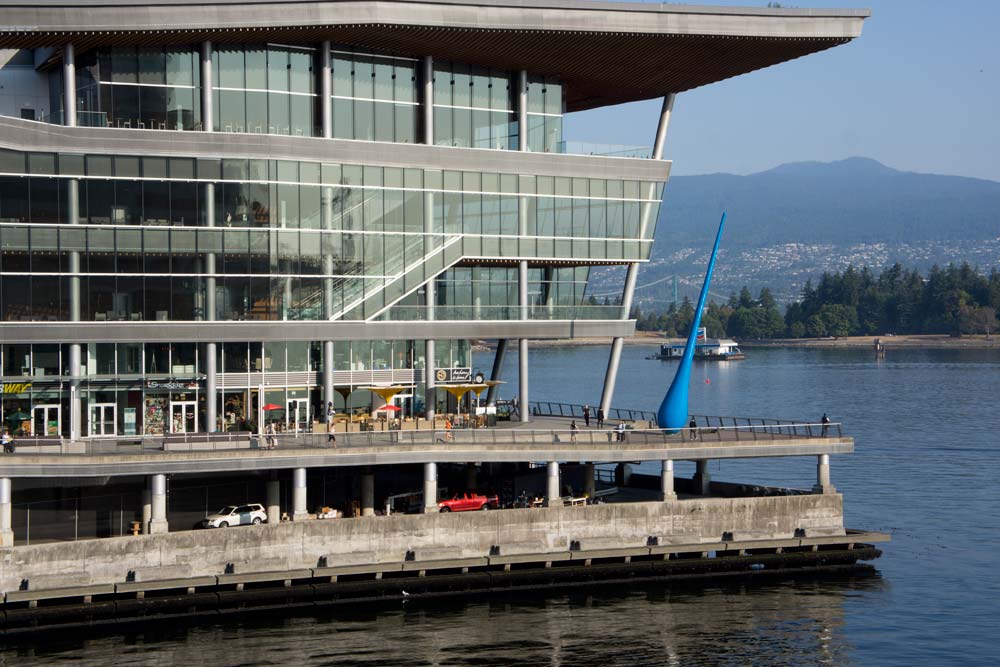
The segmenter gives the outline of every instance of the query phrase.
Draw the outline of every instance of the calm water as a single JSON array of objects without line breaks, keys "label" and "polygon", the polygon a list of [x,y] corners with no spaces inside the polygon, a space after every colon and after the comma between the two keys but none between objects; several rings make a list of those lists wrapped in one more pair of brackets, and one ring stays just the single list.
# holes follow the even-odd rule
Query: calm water
[{"label": "calm water", "polygon": [[[226,625],[175,626],[130,635],[54,640],[0,651],[0,664],[169,665],[173,664],[462,665],[630,666],[635,665],[992,665],[1000,660],[995,636],[1000,632],[1000,456],[1000,353],[980,351],[890,351],[888,361],[875,363],[867,350],[764,350],[751,350],[746,362],[695,366],[691,410],[706,414],[818,419],[824,411],[856,437],[856,454],[832,458],[833,483],[845,494],[848,526],[893,533],[874,578],[808,580],[766,585],[689,588],[657,586],[592,591],[541,599],[524,596],[487,601],[406,604],[365,611],[319,611],[307,616],[262,618]],[[601,347],[532,351],[532,397],[569,402],[597,402],[608,349]],[[651,348],[626,347],[615,405],[655,409],[674,371],[670,363],[644,360]],[[813,483],[814,459],[712,463],[715,479],[809,487]],[[516,355],[510,356],[505,379],[516,385]],[[476,364],[488,370],[490,355],[478,355]]]}]

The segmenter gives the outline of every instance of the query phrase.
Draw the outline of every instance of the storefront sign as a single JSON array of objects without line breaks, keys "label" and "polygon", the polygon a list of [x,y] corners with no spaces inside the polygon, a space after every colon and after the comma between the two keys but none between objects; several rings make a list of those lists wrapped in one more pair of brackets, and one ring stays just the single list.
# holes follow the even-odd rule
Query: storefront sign
[{"label": "storefront sign", "polygon": [[435,381],[440,384],[466,384],[470,383],[472,376],[472,368],[464,367],[466,368],[448,368],[438,369],[435,374]]},{"label": "storefront sign", "polygon": [[147,380],[145,386],[147,390],[178,391],[192,390],[198,388],[198,383],[191,381],[152,380]]},{"label": "storefront sign", "polygon": [[7,394],[15,394],[26,393],[30,391],[32,384],[30,383],[4,383],[2,386],[2,393]]}]

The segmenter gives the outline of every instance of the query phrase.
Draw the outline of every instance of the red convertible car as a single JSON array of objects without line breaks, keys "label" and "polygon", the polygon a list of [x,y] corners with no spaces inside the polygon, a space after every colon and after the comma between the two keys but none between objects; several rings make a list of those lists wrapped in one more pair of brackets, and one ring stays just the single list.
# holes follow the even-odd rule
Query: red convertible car
[{"label": "red convertible car", "polygon": [[496,495],[488,497],[474,493],[465,493],[463,494],[457,494],[451,499],[440,501],[438,504],[440,512],[483,510],[495,509],[499,506],[499,501]]}]

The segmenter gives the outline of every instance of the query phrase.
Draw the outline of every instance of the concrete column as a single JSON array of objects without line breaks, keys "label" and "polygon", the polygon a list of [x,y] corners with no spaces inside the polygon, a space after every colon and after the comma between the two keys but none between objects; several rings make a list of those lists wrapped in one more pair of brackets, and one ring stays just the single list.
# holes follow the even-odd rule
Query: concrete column
[{"label": "concrete column", "polygon": [[[508,341],[507,339],[498,339],[493,365],[490,377],[490,381],[499,381],[502,374],[502,369]],[[498,386],[494,385],[487,390],[487,397],[486,401],[488,406],[495,405]]]},{"label": "concrete column", "polygon": [[12,527],[12,482],[11,478],[0,478],[0,547],[12,547],[14,539]]},{"label": "concrete column", "polygon": [[332,101],[332,83],[331,44],[329,40],[321,42],[320,55],[320,78],[321,114],[323,133],[323,138],[333,138]]},{"label": "concrete column", "polygon": [[661,501],[675,500],[677,497],[674,481],[674,462],[670,459],[662,460],[661,467]]},{"label": "concrete column", "polygon": [[281,514],[280,507],[280,481],[275,478],[269,479],[266,483],[266,501],[267,523],[273,525],[280,523]]},{"label": "concrete column", "polygon": [[595,467],[593,462],[584,463],[583,472],[584,495],[591,500],[595,497],[596,490],[595,477]]},{"label": "concrete column", "polygon": [[423,493],[424,499],[424,513],[433,513],[438,511],[437,498],[438,483],[436,463],[424,463],[424,489]]},{"label": "concrete column", "polygon": [[201,73],[201,113],[203,130],[209,132],[214,130],[213,78],[212,65],[212,45],[211,41],[205,41],[201,43],[200,59]]},{"label": "concrete column", "polygon": [[362,516],[375,516],[374,493],[374,476],[371,471],[367,471],[361,475],[361,506]]},{"label": "concrete column", "polygon": [[822,454],[817,457],[817,481],[813,488],[813,493],[828,494],[832,494],[836,493],[835,487],[831,484],[830,477],[830,459],[828,454]]},{"label": "concrete column", "polygon": [[709,460],[698,460],[696,463],[696,472],[693,479],[695,493],[704,496],[710,496],[710,489],[711,477],[708,468]]},{"label": "concrete column", "polygon": [[[623,345],[623,338],[613,339],[600,405],[606,414],[609,413],[615,387]],[[672,93],[663,98],[653,149],[652,159],[659,160],[663,157],[665,141],[676,95]],[[640,263],[634,262],[628,265],[622,299],[621,319],[627,319],[630,313]],[[644,205],[642,211],[639,238],[646,238],[651,209],[650,205]],[[655,185],[650,185],[645,197],[650,200],[655,194]]]},{"label": "concrete column", "polygon": [[205,347],[206,391],[206,432],[213,433],[218,431],[218,414],[217,410],[218,404],[217,379],[217,344],[214,342],[208,342]]},{"label": "concrete column", "polygon": [[471,491],[477,489],[477,467],[475,463],[468,463],[465,470],[466,476],[466,484],[465,482],[466,489]]},{"label": "concrete column", "polygon": [[481,268],[477,266],[472,268],[472,284],[473,310],[473,319],[477,320],[481,319],[481,308],[482,302],[480,284],[481,286]]},{"label": "concrete column", "polygon": [[167,501],[166,490],[166,478],[164,474],[156,474],[151,476],[149,481],[151,496],[151,510],[148,534],[159,534],[168,532],[168,524],[166,516]]},{"label": "concrete column", "polygon": [[305,468],[295,468],[293,471],[293,512],[292,519],[295,521],[304,520],[308,517],[307,502],[307,477]]},{"label": "concrete column", "polygon": [[560,476],[559,463],[555,461],[549,461],[547,465],[547,506],[551,507],[562,506],[560,487]]}]

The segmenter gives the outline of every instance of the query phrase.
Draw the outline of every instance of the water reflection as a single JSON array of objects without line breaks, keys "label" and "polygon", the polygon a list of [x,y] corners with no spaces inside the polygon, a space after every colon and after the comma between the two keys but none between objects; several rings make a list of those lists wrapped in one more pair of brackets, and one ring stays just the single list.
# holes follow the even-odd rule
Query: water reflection
[{"label": "water reflection", "polygon": [[522,594],[482,601],[441,600],[350,609],[315,610],[289,615],[282,611],[200,625],[165,621],[157,627],[121,635],[58,637],[35,641],[0,653],[7,664],[28,665],[68,662],[83,665],[150,665],[154,664],[400,666],[488,666],[605,667],[655,665],[793,665],[799,667],[848,664],[853,649],[845,634],[845,602],[851,597],[878,590],[884,585],[876,575],[696,587],[661,584],[595,588],[552,597]]}]

